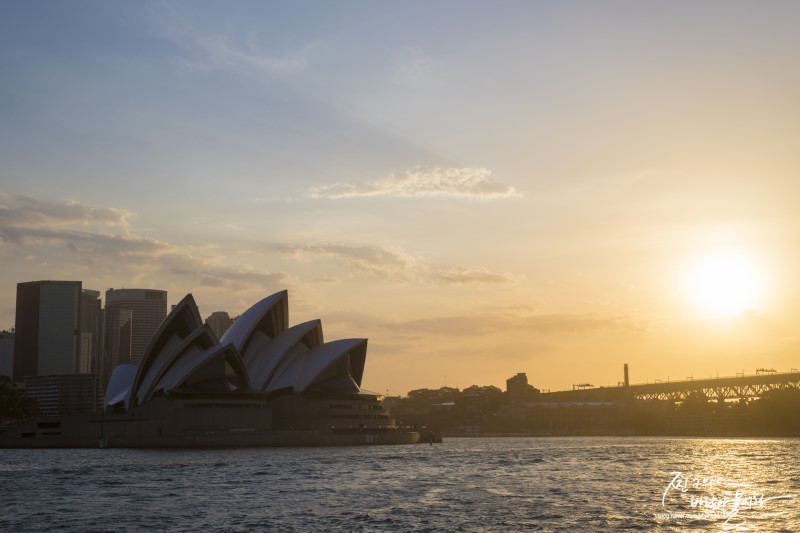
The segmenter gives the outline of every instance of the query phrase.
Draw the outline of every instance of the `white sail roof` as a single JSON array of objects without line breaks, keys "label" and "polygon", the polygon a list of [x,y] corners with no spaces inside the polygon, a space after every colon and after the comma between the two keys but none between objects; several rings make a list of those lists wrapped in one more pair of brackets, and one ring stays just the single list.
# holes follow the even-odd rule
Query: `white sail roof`
[{"label": "white sail roof", "polygon": [[266,390],[272,392],[290,388],[297,393],[302,393],[314,382],[324,377],[325,372],[329,370],[335,370],[336,363],[341,363],[342,368],[330,378],[339,377],[345,373],[351,376],[356,385],[360,387],[363,371],[367,339],[343,339],[323,344],[284,363],[277,371],[268,384]]},{"label": "white sail roof", "polygon": [[[249,357],[247,367],[255,389],[263,390],[281,363],[289,357],[294,357],[322,343],[323,339],[321,323],[318,319],[294,326],[270,341],[269,344],[260,349]],[[252,341],[247,351],[255,350],[257,343]]]},{"label": "white sail roof", "polygon": [[225,333],[220,341],[223,344],[233,343],[241,353],[246,352],[247,345],[255,331],[260,331],[269,337],[273,338],[287,329],[288,317],[288,292],[284,290],[276,293],[263,299],[255,304],[238,317]]},{"label": "white sail roof", "polygon": [[150,370],[136,392],[135,399],[138,404],[142,403],[155,392],[158,382],[179,360],[189,358],[191,354],[200,353],[218,344],[212,329],[207,324],[197,329],[184,339],[172,345],[166,343],[165,348],[151,366]]},{"label": "white sail roof", "polygon": [[124,403],[130,392],[137,370],[137,366],[132,364],[121,364],[114,368],[105,392],[104,403],[104,407],[110,407],[122,403]]},{"label": "white sail roof", "polygon": [[223,346],[215,345],[201,352],[196,346],[190,347],[176,363],[163,377],[154,388],[153,393],[164,390],[189,389],[223,390],[227,392],[235,390],[248,390],[252,388],[245,368],[238,353],[233,344]]},{"label": "white sail roof", "polygon": [[240,316],[219,341],[209,326],[203,324],[193,297],[189,293],[168,315],[151,341],[139,366],[125,365],[116,368],[109,383],[104,401],[107,407],[124,403],[127,410],[146,402],[160,392],[181,391],[236,391],[301,394],[310,391],[329,393],[359,393],[366,356],[367,339],[345,339],[324,343],[321,321],[313,320],[288,328],[288,292],[281,291],[261,300]]},{"label": "white sail roof", "polygon": [[203,325],[197,306],[191,294],[187,294],[172,310],[164,320],[151,340],[140,362],[126,402],[126,410],[130,408],[136,399],[136,395],[141,384],[145,379],[154,363],[164,356],[164,351],[169,352],[170,348],[175,345],[176,339],[183,340]]}]

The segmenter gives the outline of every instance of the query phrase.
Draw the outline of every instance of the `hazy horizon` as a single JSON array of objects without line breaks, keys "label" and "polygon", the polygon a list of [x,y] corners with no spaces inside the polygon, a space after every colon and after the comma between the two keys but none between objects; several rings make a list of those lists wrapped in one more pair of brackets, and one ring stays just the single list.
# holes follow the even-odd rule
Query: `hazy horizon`
[{"label": "hazy horizon", "polygon": [[787,371],[800,365],[800,211],[800,32],[800,4],[736,2],[416,2],[371,4],[362,2],[6,2],[0,3],[0,253],[0,330],[14,325],[16,283],[43,279],[80,280],[87,289],[148,288],[168,290],[170,306],[192,292],[204,318],[221,309],[234,317],[270,293],[288,288],[291,325],[320,317],[326,340],[353,337],[370,339],[363,388],[396,396],[421,387],[492,385],[505,389],[505,379],[523,371],[538,389],[563,390],[577,383],[617,385],[628,362],[632,383],[754,373],[757,367]]}]

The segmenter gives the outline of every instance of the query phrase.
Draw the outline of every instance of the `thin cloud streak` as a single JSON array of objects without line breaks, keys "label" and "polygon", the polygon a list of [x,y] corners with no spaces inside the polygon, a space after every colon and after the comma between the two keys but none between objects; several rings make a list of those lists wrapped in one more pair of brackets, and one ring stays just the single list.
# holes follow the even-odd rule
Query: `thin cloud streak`
[{"label": "thin cloud streak", "polygon": [[284,243],[273,245],[284,257],[304,262],[310,262],[320,258],[328,258],[338,262],[348,271],[365,274],[395,282],[419,282],[454,285],[475,284],[507,284],[516,283],[525,278],[508,273],[495,273],[483,267],[467,266],[440,266],[428,264],[397,246],[356,245],[340,243],[323,242],[323,243],[302,244]]},{"label": "thin cloud streak", "polygon": [[515,283],[524,280],[524,276],[518,276],[508,273],[496,273],[482,267],[454,266],[434,269],[431,273],[431,278],[448,284],[458,285],[479,283],[488,284],[492,284]]},{"label": "thin cloud streak", "polygon": [[485,168],[473,168],[417,167],[373,182],[344,182],[310,188],[306,190],[306,196],[313,198],[337,199],[380,196],[406,198],[417,198],[430,197],[492,200],[522,196],[514,187],[500,183],[491,179],[491,171]]},{"label": "thin cloud streak", "polygon": [[607,330],[644,331],[645,325],[629,316],[608,316],[586,313],[572,314],[568,313],[556,314],[545,314],[526,316],[509,316],[501,313],[496,315],[476,315],[450,316],[410,321],[397,325],[399,330],[423,332],[429,334],[464,336],[506,332],[511,330],[524,331],[540,334],[576,334]]},{"label": "thin cloud streak", "polygon": [[312,46],[307,46],[298,51],[283,57],[268,54],[259,49],[252,40],[244,44],[235,42],[235,35],[208,32],[198,28],[188,19],[180,15],[173,9],[164,6],[158,10],[151,11],[163,35],[185,52],[186,56],[177,58],[176,62],[183,67],[194,70],[220,70],[245,74],[261,73],[271,75],[289,73],[304,70],[307,66],[307,56]]},{"label": "thin cloud streak", "polygon": [[605,315],[593,313],[563,313],[517,314],[497,309],[481,312],[439,316],[412,320],[398,320],[388,321],[376,316],[354,313],[342,313],[338,319],[345,323],[367,323],[373,328],[391,332],[393,336],[405,338],[426,338],[430,336],[440,336],[464,338],[491,335],[505,335],[511,332],[523,332],[540,335],[575,335],[606,331],[642,333],[650,329],[650,323],[628,315]]},{"label": "thin cloud streak", "polygon": [[413,277],[413,273],[418,270],[419,266],[416,259],[398,247],[384,247],[368,245],[351,245],[339,243],[318,243],[306,244],[284,243],[275,245],[279,252],[286,257],[303,262],[310,262],[318,258],[332,258],[342,263],[345,268],[350,271],[382,277],[396,281],[410,281]]},{"label": "thin cloud streak", "polygon": [[61,243],[65,244],[75,251],[101,254],[107,256],[118,257],[124,255],[143,253],[155,254],[161,251],[169,249],[169,245],[163,241],[131,235],[119,235],[67,229],[54,229],[5,225],[0,222],[0,240],[19,246],[43,246]]}]

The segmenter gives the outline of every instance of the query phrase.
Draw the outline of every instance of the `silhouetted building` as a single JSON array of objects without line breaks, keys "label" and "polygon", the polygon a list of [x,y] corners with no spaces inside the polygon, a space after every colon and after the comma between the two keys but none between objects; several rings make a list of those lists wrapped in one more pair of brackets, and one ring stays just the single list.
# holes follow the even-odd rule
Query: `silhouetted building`
[{"label": "silhouetted building", "polygon": [[167,314],[167,292],[162,290],[142,289],[107,289],[105,303],[107,313],[120,309],[126,309],[132,311],[131,334],[131,348],[128,362],[138,364],[145,352],[151,339],[158,329]]},{"label": "silhouetted building", "polygon": [[227,312],[223,311],[216,311],[206,318],[205,324],[209,325],[216,335],[218,339],[221,338],[228,329],[233,323],[235,319],[231,319]]},{"label": "silhouetted building", "polygon": [[506,380],[507,390],[510,396],[524,399],[528,393],[528,379],[526,373],[519,373]]},{"label": "silhouetted building", "polygon": [[16,321],[15,332],[13,377],[15,382],[22,382],[28,377],[76,373],[79,369],[80,338],[79,327],[81,296],[81,281],[50,281],[21,282],[17,286]]},{"label": "silhouetted building", "polygon": [[101,386],[105,387],[115,367],[121,364],[131,363],[133,311],[125,308],[113,307],[104,310],[104,347],[99,374]]},{"label": "silhouetted building", "polygon": [[101,302],[99,291],[83,289],[81,296],[80,323],[80,352],[78,364],[78,373],[99,373],[102,350],[102,339],[103,335]]},{"label": "silhouetted building", "polygon": [[0,376],[4,376],[13,377],[14,342],[15,332],[5,331],[0,331]]}]

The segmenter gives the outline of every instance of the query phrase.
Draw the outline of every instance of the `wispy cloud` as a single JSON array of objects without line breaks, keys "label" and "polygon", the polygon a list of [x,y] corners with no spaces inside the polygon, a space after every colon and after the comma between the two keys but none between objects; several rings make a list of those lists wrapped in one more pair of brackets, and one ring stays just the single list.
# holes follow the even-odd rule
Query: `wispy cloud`
[{"label": "wispy cloud", "polygon": [[217,288],[231,288],[252,289],[257,287],[263,290],[273,290],[284,285],[288,282],[288,276],[281,272],[272,272],[255,268],[248,265],[236,266],[220,263],[219,258],[197,256],[187,251],[180,251],[176,250],[158,257],[158,265],[163,272],[191,280],[193,284],[199,286]]},{"label": "wispy cloud", "polygon": [[439,315],[413,319],[391,318],[385,315],[355,311],[342,311],[327,321],[346,331],[357,326],[376,332],[378,336],[391,339],[401,345],[420,340],[428,340],[432,337],[442,337],[463,339],[534,336],[548,342],[545,338],[549,336],[579,336],[607,332],[634,334],[646,333],[653,325],[642,318],[625,314],[571,313],[538,313],[529,306],[496,307],[476,303],[473,309],[465,309],[463,313]]},{"label": "wispy cloud", "polygon": [[[139,235],[129,222],[136,214],[120,209],[90,206],[75,202],[50,202],[30,197],[0,194],[0,243],[15,251],[15,256],[48,265],[60,264],[66,268],[88,269],[98,276],[118,276],[118,283],[149,276],[182,279],[186,286],[243,288],[248,285],[273,288],[290,282],[290,276],[282,272],[274,272],[249,265],[233,264],[228,256],[214,247],[170,242]],[[397,246],[383,246],[334,242],[288,243],[250,243],[251,247],[265,246],[283,257],[306,263],[326,261],[326,277],[333,279],[327,268],[331,266],[345,276],[362,275],[397,283],[416,282],[453,285],[489,285],[517,283],[523,278],[509,273],[492,271],[482,266],[444,265],[431,264]]]},{"label": "wispy cloud", "polygon": [[446,283],[453,284],[467,284],[480,283],[487,284],[510,283],[520,281],[521,277],[506,273],[501,273],[493,272],[483,267],[452,266],[447,267],[432,269],[431,274],[432,279]]},{"label": "wispy cloud", "polygon": [[22,246],[49,246],[63,244],[73,251],[91,254],[101,254],[105,257],[117,257],[135,254],[155,254],[170,248],[168,244],[157,240],[128,234],[124,235],[109,233],[102,233],[87,231],[78,231],[71,229],[34,227],[14,225],[7,225],[0,222],[0,240]]},{"label": "wispy cloud", "polygon": [[398,51],[392,73],[392,79],[397,83],[410,88],[437,85],[441,83],[441,66],[440,62],[420,48],[416,47],[403,47]]},{"label": "wispy cloud", "polygon": [[285,55],[277,55],[266,52],[251,38],[242,40],[240,33],[229,32],[223,33],[203,30],[197,27],[192,21],[164,5],[161,9],[153,10],[153,15],[163,35],[183,50],[184,54],[175,61],[186,68],[201,70],[221,70],[246,74],[277,74],[298,71],[306,68],[308,54],[313,46],[309,45]]},{"label": "wispy cloud", "polygon": [[168,277],[190,287],[222,287],[232,289],[251,289],[255,286],[271,289],[285,285],[289,278],[285,273],[264,270],[245,265],[234,265],[223,255],[189,245],[172,243],[138,235],[127,220],[135,214],[121,209],[88,206],[75,202],[50,202],[29,197],[0,193],[0,247],[7,246],[15,252],[14,256],[40,265],[49,273],[58,264],[59,272],[89,270],[95,278],[110,278],[115,283],[126,283],[150,276]]},{"label": "wispy cloud", "polygon": [[578,314],[539,314],[517,315],[499,311],[492,313],[482,313],[446,316],[399,322],[387,322],[383,326],[399,333],[405,332],[410,335],[442,335],[459,337],[491,334],[496,333],[500,334],[512,331],[525,331],[538,334],[576,334],[608,330],[643,331],[647,325],[629,316],[618,315]]},{"label": "wispy cloud", "polygon": [[50,202],[23,195],[13,195],[0,192],[0,226],[7,226],[11,224],[24,225],[35,227],[46,227],[76,225],[84,227],[91,226],[112,226],[122,228],[127,231],[130,226],[128,219],[132,217],[133,213],[120,209],[86,206],[77,202],[71,201],[62,203]]},{"label": "wispy cloud", "polygon": [[285,243],[274,245],[285,256],[299,261],[308,262],[320,258],[331,258],[341,263],[348,271],[377,276],[397,281],[408,281],[412,279],[420,267],[416,259],[398,247],[385,247],[369,245],[357,245],[325,242],[307,244]]},{"label": "wispy cloud", "polygon": [[490,200],[522,196],[514,187],[494,181],[491,177],[491,171],[485,168],[464,168],[418,167],[402,172],[393,174],[387,178],[370,182],[344,182],[310,188],[306,191],[306,195],[312,198],[338,199],[360,197],[383,196],[411,198],[420,197],[442,197]]},{"label": "wispy cloud", "polygon": [[273,245],[286,257],[306,262],[322,258],[327,258],[339,263],[350,273],[365,274],[392,281],[403,282],[415,281],[419,282],[453,284],[502,284],[519,282],[522,278],[509,273],[501,273],[493,272],[483,267],[469,266],[440,266],[429,264],[396,246],[379,246],[324,242],[306,244],[284,243]]},{"label": "wispy cloud", "polygon": [[103,257],[117,259],[121,256],[135,254],[156,254],[168,248],[168,243],[133,234],[129,220],[135,214],[122,209],[88,206],[72,201],[59,203],[42,200],[27,196],[0,193],[0,241],[30,248],[62,246],[70,251],[87,253],[87,257]]}]

